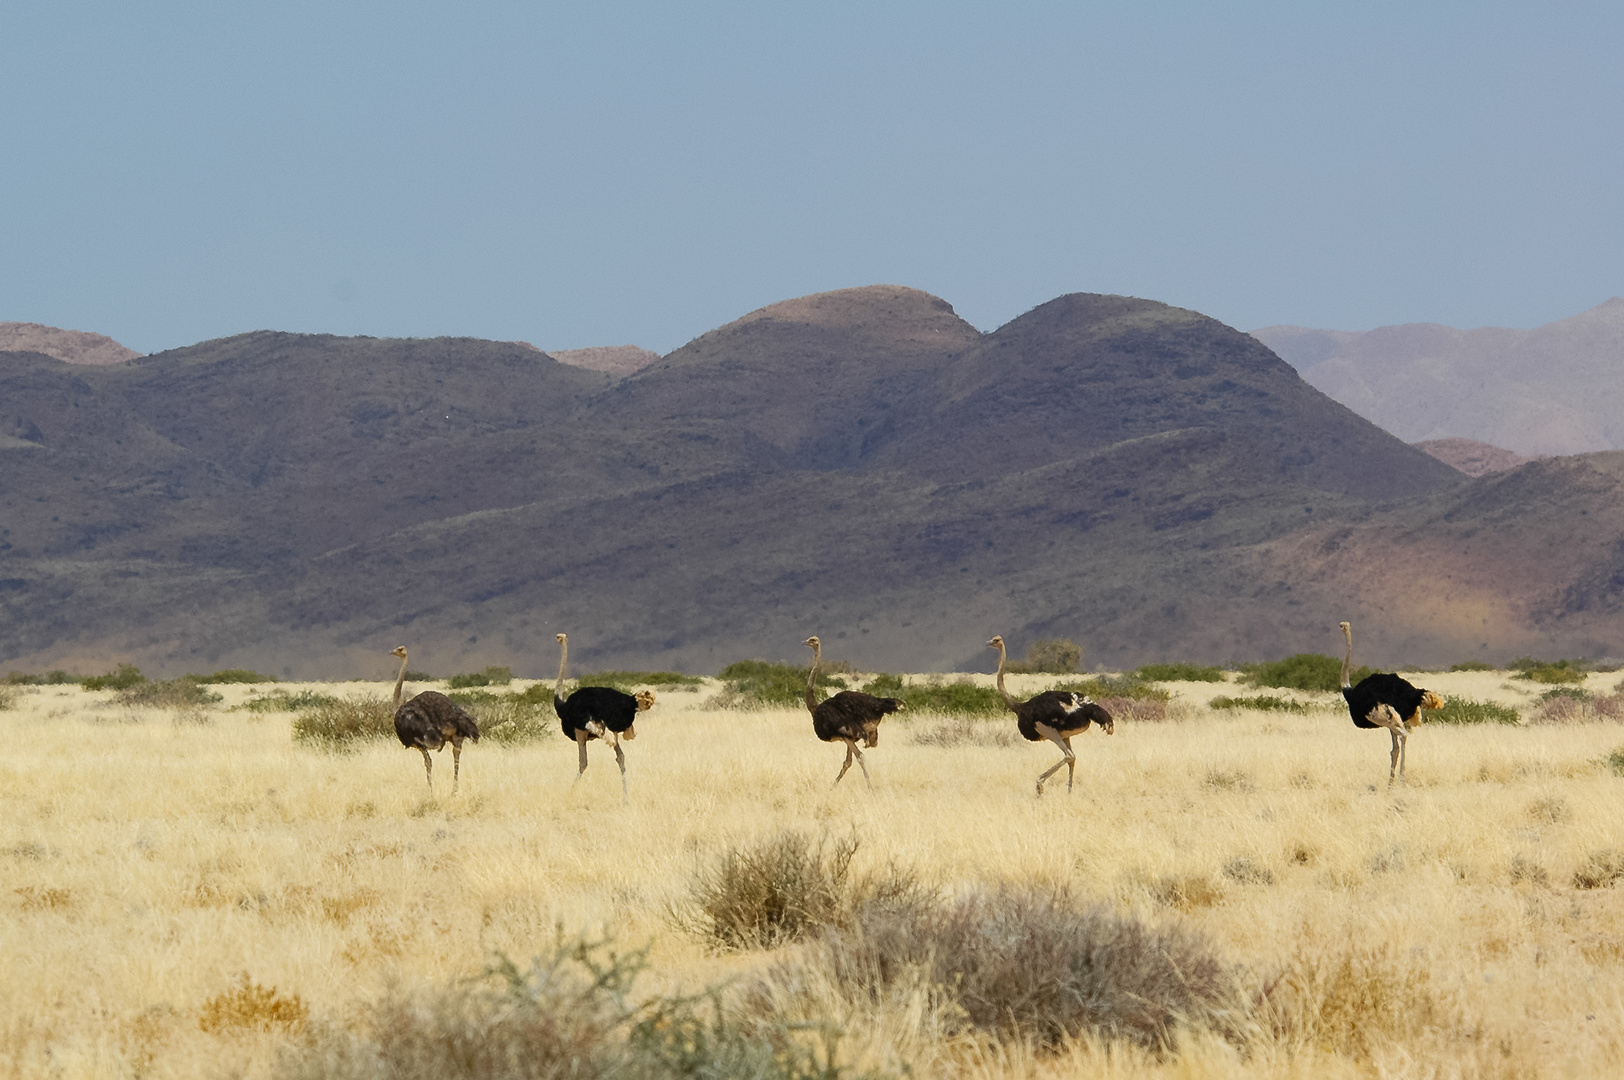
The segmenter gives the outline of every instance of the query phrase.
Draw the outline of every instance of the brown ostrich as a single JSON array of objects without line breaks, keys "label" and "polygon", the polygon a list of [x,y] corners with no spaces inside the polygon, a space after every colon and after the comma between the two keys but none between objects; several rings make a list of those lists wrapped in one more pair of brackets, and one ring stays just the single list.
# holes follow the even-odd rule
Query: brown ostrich
[{"label": "brown ostrich", "polygon": [[1085,696],[1070,692],[1052,690],[1043,692],[1023,702],[1017,701],[1006,690],[1004,681],[1007,658],[1005,644],[1001,636],[996,635],[986,644],[1000,653],[1000,661],[997,672],[997,688],[1006,708],[1016,714],[1019,732],[1027,741],[1038,742],[1048,738],[1062,750],[1062,760],[1040,775],[1036,783],[1037,795],[1042,796],[1044,782],[1064,765],[1068,770],[1068,794],[1072,789],[1076,757],[1070,743],[1071,737],[1086,731],[1091,724],[1097,724],[1107,735],[1114,734],[1114,722],[1108,711]]},{"label": "brown ostrich", "polygon": [[433,791],[431,750],[439,751],[448,743],[452,746],[454,762],[453,795],[457,794],[460,778],[460,754],[463,740],[467,738],[477,743],[480,735],[476,721],[444,695],[436,691],[424,691],[402,704],[402,690],[407,668],[407,648],[402,644],[391,652],[402,661],[393,694],[395,730],[403,746],[419,749],[422,753],[431,796]]}]

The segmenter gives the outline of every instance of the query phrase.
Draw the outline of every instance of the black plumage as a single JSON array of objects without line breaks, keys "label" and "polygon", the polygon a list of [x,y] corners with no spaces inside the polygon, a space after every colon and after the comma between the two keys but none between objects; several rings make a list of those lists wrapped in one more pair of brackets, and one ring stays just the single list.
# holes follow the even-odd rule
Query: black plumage
[{"label": "black plumage", "polygon": [[1352,655],[1351,623],[1344,621],[1338,625],[1346,637],[1347,649],[1341,671],[1341,692],[1348,705],[1350,716],[1356,726],[1365,729],[1383,728],[1389,730],[1392,741],[1390,760],[1390,784],[1395,775],[1404,777],[1408,730],[1419,724],[1422,710],[1443,708],[1445,701],[1442,695],[1416,686],[1394,673],[1377,673],[1366,677],[1356,686],[1351,685]]},{"label": "black plumage", "polygon": [[1053,741],[1061,750],[1064,758],[1039,776],[1036,783],[1037,794],[1041,795],[1045,781],[1063,766],[1068,767],[1068,793],[1072,788],[1076,758],[1070,743],[1071,737],[1084,732],[1092,725],[1097,725],[1107,735],[1114,734],[1114,720],[1108,711],[1087,697],[1071,692],[1054,690],[1044,691],[1025,701],[1016,701],[1005,688],[1006,648],[1001,635],[996,635],[986,644],[1001,653],[996,679],[998,692],[1006,708],[1016,714],[1018,730],[1025,739],[1032,742]]},{"label": "black plumage", "polygon": [[840,691],[821,703],[817,701],[814,687],[816,669],[821,659],[821,641],[814,635],[803,643],[813,649],[814,656],[810,667],[805,702],[812,715],[814,732],[822,742],[845,742],[847,749],[846,759],[835,780],[838,785],[855,758],[864,773],[866,785],[872,786],[858,741],[872,749],[878,745],[878,725],[884,717],[905,708],[905,703],[898,699],[878,697],[857,691]]},{"label": "black plumage", "polygon": [[620,744],[621,739],[631,740],[636,738],[635,721],[638,714],[652,707],[656,698],[652,692],[644,691],[631,695],[610,687],[579,687],[567,698],[562,696],[567,660],[568,639],[565,633],[557,633],[556,638],[561,647],[560,667],[553,698],[554,709],[560,720],[564,735],[578,745],[578,779],[585,772],[588,762],[586,745],[590,740],[603,738],[613,747],[621,775],[624,796],[627,792],[625,756]]},{"label": "black plumage", "polygon": [[394,727],[403,747],[420,749],[423,755],[427,780],[432,794],[432,761],[429,751],[439,751],[449,743],[453,747],[454,767],[453,795],[457,793],[460,780],[460,753],[464,739],[478,743],[480,734],[476,721],[459,706],[438,691],[425,691],[402,703],[401,698],[407,662],[407,651],[403,645],[392,651],[402,662],[394,693]]}]

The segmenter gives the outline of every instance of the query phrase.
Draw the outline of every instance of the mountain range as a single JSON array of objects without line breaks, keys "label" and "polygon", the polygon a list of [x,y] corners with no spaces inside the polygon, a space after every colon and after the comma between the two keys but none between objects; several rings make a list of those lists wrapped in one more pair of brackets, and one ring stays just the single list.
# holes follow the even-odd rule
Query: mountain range
[{"label": "mountain range", "polygon": [[625,375],[562,363],[528,345],[464,339],[372,339],[256,332],[105,366],[73,365],[33,350],[0,353],[0,664],[97,670],[122,659],[159,673],[242,665],[296,678],[381,673],[393,644],[412,646],[414,665],[445,673],[501,662],[532,675],[549,671],[557,630],[569,631],[582,666],[713,671],[741,656],[798,657],[808,633],[865,669],[931,670],[987,666],[986,638],[1073,637],[1091,665],[1122,666],[1152,659],[1239,660],[1336,649],[1341,618],[1359,626],[1362,663],[1430,663],[1533,652],[1596,656],[1624,649],[1624,453],[1547,459],[1472,480],[1317,391],[1258,339],[1191,311],[1131,298],[1073,293],[984,334],[961,320],[946,301],[909,288],[876,286],[798,298],[755,311]]},{"label": "mountain range", "polygon": [[1432,324],[1408,324],[1355,333],[1273,325],[1252,333],[1291,364],[1311,385],[1408,442],[1465,437],[1532,457],[1624,449],[1624,298],[1614,298],[1580,314],[1527,331],[1492,327],[1467,330]]}]

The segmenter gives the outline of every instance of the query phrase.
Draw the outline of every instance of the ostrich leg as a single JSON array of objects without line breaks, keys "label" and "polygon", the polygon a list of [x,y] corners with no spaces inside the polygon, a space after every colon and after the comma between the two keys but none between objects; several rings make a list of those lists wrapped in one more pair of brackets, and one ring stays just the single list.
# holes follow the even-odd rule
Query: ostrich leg
[{"label": "ostrich leg", "polygon": [[861,749],[857,748],[854,741],[851,745],[857,761],[861,768],[865,777],[865,784],[868,790],[872,793],[872,784]]},{"label": "ostrich leg", "polygon": [[623,800],[629,798],[627,787],[625,758],[617,737],[613,742],[613,746],[622,781],[623,793]]},{"label": "ostrich leg", "polygon": [[426,777],[431,797],[433,793],[432,774],[432,760],[428,750],[421,747],[420,748],[425,763]]},{"label": "ostrich leg", "polygon": [[[1062,752],[1063,756],[1062,760],[1040,775],[1037,781],[1037,795],[1042,796],[1044,782],[1062,767],[1067,765],[1074,767],[1075,756],[1069,745],[1069,740],[1061,736],[1047,725],[1039,724],[1038,729],[1043,736],[1056,744]],[[1070,773],[1068,779],[1068,791],[1070,791]]]},{"label": "ostrich leg", "polygon": [[843,765],[834,782],[837,785],[848,770],[853,760],[856,748],[854,740],[845,740],[847,744],[847,754]]},{"label": "ostrich leg", "polygon": [[453,796],[457,795],[459,786],[460,776],[460,742],[452,742],[454,762],[454,771]]},{"label": "ostrich leg", "polygon": [[579,766],[577,780],[583,775],[588,763],[587,752],[587,733],[578,729],[576,735],[578,746],[578,752]]}]

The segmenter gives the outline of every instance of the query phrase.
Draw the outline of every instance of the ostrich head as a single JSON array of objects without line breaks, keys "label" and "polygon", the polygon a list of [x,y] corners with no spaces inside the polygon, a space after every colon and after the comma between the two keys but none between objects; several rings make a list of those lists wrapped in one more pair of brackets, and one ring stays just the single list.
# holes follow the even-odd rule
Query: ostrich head
[{"label": "ostrich head", "polygon": [[1423,695],[1420,708],[1425,709],[1440,709],[1444,707],[1446,703],[1446,699],[1441,695],[1435,692],[1428,690],[1423,690]]},{"label": "ostrich head", "polygon": [[403,645],[398,645],[391,651],[391,655],[404,660],[407,658],[407,648]]},{"label": "ostrich head", "polygon": [[1004,642],[1001,635],[995,635],[986,643],[987,647],[1000,650],[1004,650]]},{"label": "ostrich head", "polygon": [[555,640],[562,645],[567,642],[567,634],[560,632],[555,635]]},{"label": "ostrich head", "polygon": [[655,702],[655,696],[653,692],[645,690],[637,693],[634,697],[637,704],[637,712],[647,711],[652,708]]},{"label": "ostrich head", "polygon": [[803,644],[815,650],[820,650],[821,646],[821,642],[819,638],[814,635],[805,640]]}]

